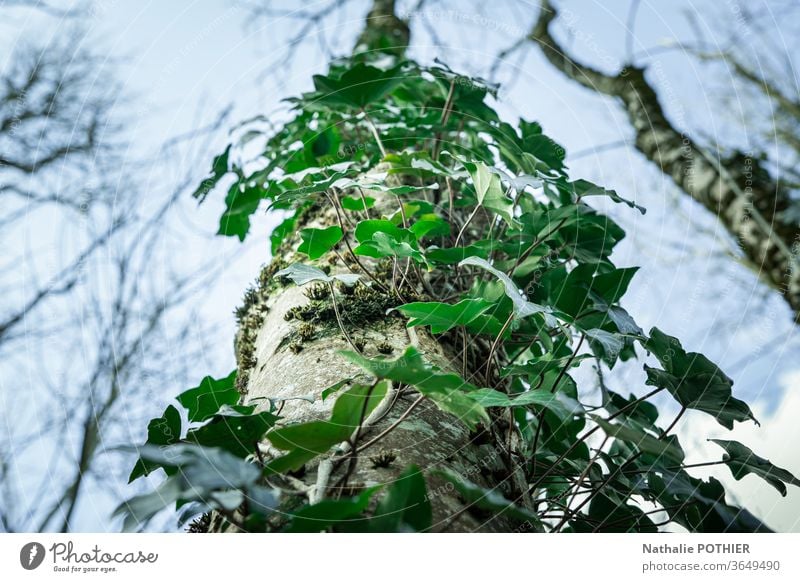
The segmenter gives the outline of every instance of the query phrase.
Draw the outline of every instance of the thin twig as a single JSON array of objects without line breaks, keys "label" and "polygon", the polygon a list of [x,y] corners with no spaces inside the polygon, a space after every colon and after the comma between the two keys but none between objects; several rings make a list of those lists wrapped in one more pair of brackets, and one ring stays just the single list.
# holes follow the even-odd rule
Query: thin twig
[{"label": "thin twig", "polygon": [[514,312],[512,311],[492,344],[487,359],[485,381],[488,386],[490,383],[490,378],[492,367],[492,360],[495,352],[504,334],[513,321],[514,316]]}]

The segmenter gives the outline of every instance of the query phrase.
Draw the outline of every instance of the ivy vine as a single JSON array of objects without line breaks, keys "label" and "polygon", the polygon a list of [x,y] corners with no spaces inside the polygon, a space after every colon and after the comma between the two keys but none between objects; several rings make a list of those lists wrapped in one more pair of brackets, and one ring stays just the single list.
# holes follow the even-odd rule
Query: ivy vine
[{"label": "ivy vine", "polygon": [[[692,531],[763,531],[768,528],[746,510],[729,504],[720,481],[693,477],[673,427],[688,409],[708,414],[729,430],[735,422],[756,421],[748,405],[732,395],[733,381],[704,355],[686,351],[678,340],[656,327],[645,333],[620,303],[637,269],[615,266],[610,257],[624,229],[588,204],[591,197],[604,197],[643,213],[644,209],[613,191],[568,176],[564,150],[534,122],[505,123],[490,105],[497,87],[459,75],[439,62],[429,67],[375,53],[334,61],[327,75],[314,76],[314,90],[292,99],[293,118],[268,135],[248,131],[247,138],[264,137],[266,146],[256,161],[236,162],[237,143],[214,159],[211,172],[193,195],[202,202],[226,175],[236,178],[227,193],[218,234],[245,239],[257,209],[283,210],[288,216],[271,234],[272,252],[279,258],[260,283],[265,294],[281,283],[304,286],[314,308],[286,314],[310,326],[299,327],[290,347],[299,351],[325,313],[351,347],[339,354],[364,371],[324,390],[321,398],[334,400],[329,419],[290,424],[281,420],[281,402],[241,404],[252,356],[224,379],[208,378],[176,398],[185,411],[170,406],[151,423],[130,480],[163,469],[167,477],[154,492],[135,497],[118,508],[128,530],[139,527],[164,507],[176,504],[185,518],[212,511],[225,525],[248,531],[429,531],[433,525],[426,477],[433,472],[456,488],[466,507],[501,515],[531,531],[654,531],[670,522]],[[430,401],[473,431],[492,429],[502,421],[513,437],[507,460],[521,470],[530,504],[507,498],[449,470],[410,466],[393,484],[371,486],[350,495],[309,500],[291,490],[289,475],[322,456],[344,466],[386,435],[362,435],[363,420],[385,399],[391,385],[409,387]],[[464,359],[446,370],[432,365],[415,346],[400,353],[368,358],[353,331],[354,304],[359,297],[372,302],[359,316],[369,319],[398,318],[464,350]],[[587,359],[607,369],[650,353],[659,365],[645,366],[647,390],[642,396],[618,394],[600,380],[597,391],[580,390],[570,373]],[[704,464],[726,463],[736,479],[752,472],[786,495],[786,486],[800,481],[736,441],[716,440],[723,457]],[[678,417],[661,424],[651,399],[662,392],[671,395],[681,407]],[[307,216],[329,212],[330,224],[321,228],[307,225]],[[276,454],[265,455],[257,443],[266,442]],[[392,463],[386,454],[372,463]],[[256,316],[244,309],[239,318]],[[467,358],[470,348],[481,357]]]}]

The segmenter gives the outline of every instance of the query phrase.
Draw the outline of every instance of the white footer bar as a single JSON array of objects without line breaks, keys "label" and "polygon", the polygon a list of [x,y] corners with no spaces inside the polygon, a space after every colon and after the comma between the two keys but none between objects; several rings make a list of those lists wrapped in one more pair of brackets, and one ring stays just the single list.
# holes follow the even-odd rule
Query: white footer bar
[{"label": "white footer bar", "polygon": [[621,534],[528,534],[365,535],[197,534],[0,534],[0,580],[112,580],[117,581],[182,580],[281,580],[368,581],[403,580],[410,582],[441,576],[457,581],[509,579],[574,580],[599,576],[619,581],[656,579],[685,580],[754,580],[765,581],[800,580],[800,534],[722,535],[690,534],[643,535]]}]

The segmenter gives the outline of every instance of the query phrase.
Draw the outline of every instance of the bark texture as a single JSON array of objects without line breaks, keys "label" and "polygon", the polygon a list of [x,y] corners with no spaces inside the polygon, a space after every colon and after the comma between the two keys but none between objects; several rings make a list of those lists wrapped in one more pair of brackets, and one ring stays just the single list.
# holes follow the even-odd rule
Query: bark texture
[{"label": "bark texture", "polygon": [[739,151],[723,157],[716,153],[711,154],[668,120],[656,91],[646,77],[645,69],[634,67],[625,68],[617,75],[606,74],[572,58],[553,36],[551,30],[558,13],[549,0],[543,0],[538,19],[528,39],[538,45],[549,62],[566,76],[593,91],[616,98],[623,106],[634,131],[636,148],[693,199],[717,216],[726,229],[737,241],[746,258],[762,279],[781,294],[792,310],[795,322],[800,322],[800,225],[783,218],[791,203],[790,191],[780,181],[776,180],[758,159]]}]

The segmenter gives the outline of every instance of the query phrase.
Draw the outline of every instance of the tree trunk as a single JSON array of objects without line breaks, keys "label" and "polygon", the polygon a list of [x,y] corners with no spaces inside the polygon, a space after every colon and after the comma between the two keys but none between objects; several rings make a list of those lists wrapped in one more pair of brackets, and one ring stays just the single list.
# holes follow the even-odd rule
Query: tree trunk
[{"label": "tree trunk", "polygon": [[[460,373],[464,354],[454,346],[436,338],[421,328],[406,329],[404,320],[386,311],[403,301],[360,284],[352,289],[336,289],[336,307],[332,304],[329,290],[283,284],[272,277],[280,268],[302,259],[296,253],[302,227],[323,228],[341,224],[350,243],[353,237],[328,201],[307,210],[260,276],[256,288],[247,293],[245,305],[238,310],[241,322],[236,341],[239,386],[243,401],[267,409],[270,399],[279,401],[281,422],[292,423],[329,418],[335,398],[322,399],[323,390],[343,379],[363,374],[363,370],[336,352],[358,347],[366,357],[403,353],[410,344],[417,348],[426,360],[443,369]],[[485,516],[475,511],[467,511],[451,483],[429,474],[430,468],[448,469],[483,487],[499,487],[519,499],[526,486],[511,486],[517,475],[510,475],[504,461],[505,449],[486,432],[470,433],[467,427],[407,386],[393,385],[383,402],[366,420],[357,438],[357,455],[337,465],[324,455],[293,475],[297,491],[304,491],[312,504],[323,498],[357,494],[369,485],[393,483],[411,463],[425,471],[435,531],[507,531],[510,525],[503,516]],[[408,42],[408,26],[394,15],[393,1],[377,0],[367,17],[367,26],[357,42],[357,50],[371,45],[377,37],[394,39],[400,46],[384,52],[401,54]],[[382,209],[397,208],[397,199],[381,192],[364,192],[377,200],[373,213],[378,216]],[[359,272],[359,265],[341,256],[330,265],[332,272]],[[266,440],[259,448],[265,457],[281,456]],[[219,515],[211,518],[210,531],[219,531],[224,521]],[[375,262],[361,258],[362,264],[376,267]],[[374,445],[369,441],[389,430]],[[339,318],[349,338],[341,334]],[[486,346],[468,346],[473,352]]]}]

